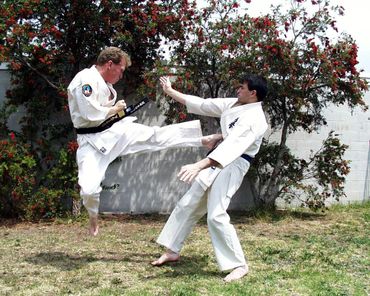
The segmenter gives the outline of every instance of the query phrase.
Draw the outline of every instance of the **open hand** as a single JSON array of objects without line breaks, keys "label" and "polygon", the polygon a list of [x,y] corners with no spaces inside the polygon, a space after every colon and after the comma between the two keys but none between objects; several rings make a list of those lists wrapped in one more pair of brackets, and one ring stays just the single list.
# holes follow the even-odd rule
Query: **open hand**
[{"label": "open hand", "polygon": [[199,173],[201,171],[201,167],[196,163],[192,164],[190,164],[182,166],[177,176],[178,176],[180,180],[187,183],[191,183],[194,179]]},{"label": "open hand", "polygon": [[170,80],[168,76],[162,76],[164,77],[160,77],[160,83],[164,92],[166,92],[172,88]]}]

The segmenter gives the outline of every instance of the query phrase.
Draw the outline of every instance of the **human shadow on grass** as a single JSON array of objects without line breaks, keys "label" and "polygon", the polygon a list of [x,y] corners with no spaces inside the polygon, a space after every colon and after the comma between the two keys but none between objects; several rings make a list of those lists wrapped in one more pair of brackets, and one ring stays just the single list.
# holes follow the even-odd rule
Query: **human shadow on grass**
[{"label": "human shadow on grass", "polygon": [[[153,275],[147,276],[141,275],[142,279],[146,280],[163,277],[171,277],[171,278],[195,276],[211,276],[220,277],[219,272],[210,270],[206,270],[209,268],[208,263],[210,259],[208,255],[202,255],[182,256],[178,262],[172,262],[160,267],[151,266],[150,262],[161,255],[156,253],[152,254],[144,253],[128,252],[125,254],[118,254],[113,252],[109,252],[108,256],[75,255],[72,255],[61,252],[42,252],[30,257],[26,258],[26,262],[41,266],[52,266],[63,271],[68,271],[77,270],[92,262],[96,262],[100,261],[105,262],[112,262],[124,264],[128,262],[136,264],[139,266],[146,265],[153,271]],[[110,253],[112,256],[108,257]]]},{"label": "human shadow on grass", "polygon": [[[303,221],[312,221],[325,219],[326,216],[325,213],[319,212],[311,212],[307,211],[278,209],[279,210],[273,210],[267,211],[269,210],[243,211],[227,211],[231,218],[232,223],[238,223],[253,224],[260,219],[266,221],[273,222],[277,222],[282,221],[286,219],[292,218]],[[206,222],[205,218],[202,222]]]},{"label": "human shadow on grass", "polygon": [[121,253],[106,251],[105,256],[77,255],[72,255],[62,252],[42,252],[35,255],[31,257],[26,258],[26,261],[33,264],[44,266],[50,265],[58,268],[62,270],[71,270],[78,269],[92,262],[102,261],[103,262],[121,262],[123,263],[128,262],[141,264],[148,264],[154,259],[157,254],[138,253],[134,253],[129,251]]},{"label": "human shadow on grass", "polygon": [[[173,262],[169,262],[161,266],[152,266],[153,270],[153,274],[150,276],[143,276],[143,280],[151,280],[161,278],[173,278],[190,277],[194,276],[199,277],[220,277],[220,272],[217,270],[212,270],[209,265],[209,260],[213,260],[207,255],[197,255],[195,254],[190,256],[181,256],[179,261]],[[156,255],[158,256],[151,258],[154,259],[159,258],[160,254]]]},{"label": "human shadow on grass", "polygon": [[[326,216],[325,213],[319,212],[315,212],[287,210],[282,210],[278,209],[280,210],[268,211],[259,210],[253,211],[238,211],[234,210],[230,211],[227,211],[231,219],[231,224],[248,224],[253,225],[259,220],[267,221],[272,223],[282,221],[286,219],[292,218],[303,221],[317,221],[325,219]],[[198,222],[197,224],[204,226],[207,226],[207,214],[205,214]]]},{"label": "human shadow on grass", "polygon": [[86,255],[72,255],[61,252],[41,252],[32,257],[26,258],[26,261],[32,264],[43,266],[50,265],[60,269],[60,270],[67,271],[79,269],[88,264],[92,262],[100,261],[107,262],[120,262],[123,260],[123,256],[114,254],[115,256],[110,257],[106,257]]}]

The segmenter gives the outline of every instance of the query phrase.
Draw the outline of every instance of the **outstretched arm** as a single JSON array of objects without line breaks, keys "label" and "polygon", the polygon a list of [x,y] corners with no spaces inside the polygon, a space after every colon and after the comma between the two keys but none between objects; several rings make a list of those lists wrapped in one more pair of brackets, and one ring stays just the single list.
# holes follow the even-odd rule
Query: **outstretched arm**
[{"label": "outstretched arm", "polygon": [[[166,77],[160,77],[160,83],[164,92],[178,102],[185,105],[187,101],[192,101],[197,100],[204,101],[204,100],[198,97],[184,94],[180,92],[173,89],[169,78],[169,77],[164,76]],[[207,147],[209,149],[213,149],[222,139],[222,134],[213,134],[211,135],[202,137],[201,141],[203,146]],[[191,178],[190,182],[194,178]],[[190,171],[194,171],[193,169]],[[188,175],[187,173],[184,174]],[[183,178],[187,179],[186,177]],[[182,180],[182,178],[179,179]],[[194,174],[189,174],[192,175]]]},{"label": "outstretched arm", "polygon": [[160,77],[160,81],[163,91],[168,95],[178,102],[185,105],[186,103],[186,99],[187,95],[182,93],[178,91],[173,89],[170,81],[169,77]]},{"label": "outstretched arm", "polygon": [[199,173],[202,170],[209,167],[216,166],[220,166],[218,162],[212,159],[207,157],[195,163],[182,166],[180,171],[177,176],[178,176],[180,180],[185,182],[190,184]]}]

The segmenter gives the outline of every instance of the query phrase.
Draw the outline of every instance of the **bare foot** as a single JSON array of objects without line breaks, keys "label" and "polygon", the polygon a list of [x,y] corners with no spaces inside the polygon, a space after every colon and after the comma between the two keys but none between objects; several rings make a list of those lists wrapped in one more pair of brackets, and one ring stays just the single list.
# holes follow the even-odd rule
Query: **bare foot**
[{"label": "bare foot", "polygon": [[245,266],[238,267],[231,271],[224,279],[225,282],[231,282],[240,279],[245,276],[248,272],[248,267],[247,265]]},{"label": "bare foot", "polygon": [[96,217],[90,217],[89,220],[89,231],[90,235],[95,236],[97,235],[99,230],[98,223],[98,218]]},{"label": "bare foot", "polygon": [[174,262],[178,261],[180,257],[179,254],[176,253],[169,250],[167,250],[160,258],[152,262],[151,263],[152,266],[158,266],[158,267],[166,263],[170,262]]},{"label": "bare foot", "polygon": [[213,134],[206,136],[202,137],[201,141],[203,146],[209,149],[213,149],[223,138],[222,139],[222,134]]}]

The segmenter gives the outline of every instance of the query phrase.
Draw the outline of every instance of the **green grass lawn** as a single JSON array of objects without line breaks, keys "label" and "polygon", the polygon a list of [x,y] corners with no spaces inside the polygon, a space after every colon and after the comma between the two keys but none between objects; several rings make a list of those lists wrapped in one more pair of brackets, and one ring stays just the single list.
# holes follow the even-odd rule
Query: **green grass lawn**
[{"label": "green grass lawn", "polygon": [[164,267],[152,267],[149,262],[158,257],[163,250],[154,242],[167,217],[157,215],[117,216],[103,217],[100,221],[100,234],[94,238],[87,235],[87,218],[37,223],[13,223],[3,220],[0,226],[0,295],[195,295],[357,295],[370,295],[370,204],[341,207],[334,207],[324,213],[313,213],[298,211],[278,211],[272,214],[231,214],[232,221],[236,228],[250,266],[250,273],[241,280],[227,285],[221,280],[225,275],[218,270],[205,221],[199,223],[189,238],[183,251],[181,261]]}]

